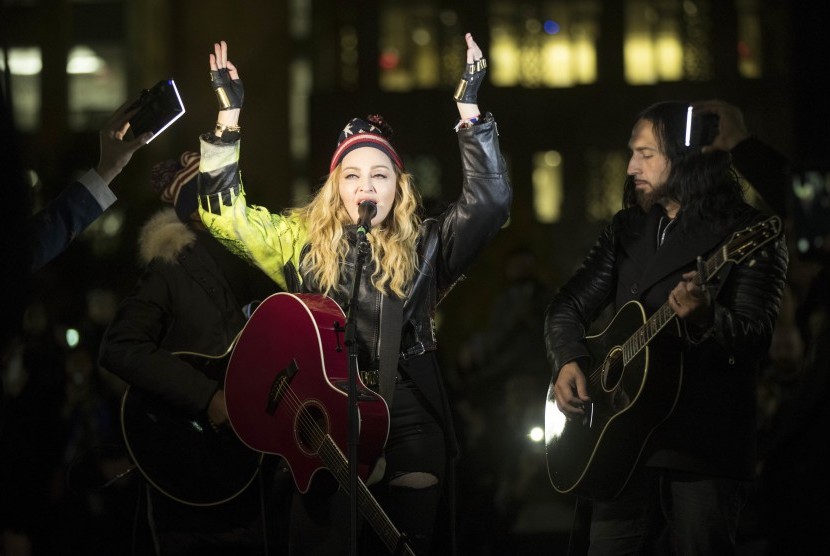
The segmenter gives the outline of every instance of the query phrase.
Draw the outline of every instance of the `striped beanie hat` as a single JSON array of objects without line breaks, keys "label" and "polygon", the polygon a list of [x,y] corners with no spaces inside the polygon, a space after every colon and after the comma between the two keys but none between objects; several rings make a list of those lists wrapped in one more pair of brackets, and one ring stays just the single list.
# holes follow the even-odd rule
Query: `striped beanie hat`
[{"label": "striped beanie hat", "polygon": [[199,170],[200,155],[196,152],[186,151],[180,156],[179,160],[169,160],[156,164],[151,170],[151,184],[154,190],[159,194],[162,201],[173,204],[176,212],[180,220],[185,221],[189,220],[190,216],[198,207],[198,199],[197,178]]},{"label": "striped beanie hat", "polygon": [[336,149],[332,157],[329,170],[331,173],[348,153],[358,148],[369,146],[379,149],[389,156],[398,169],[402,171],[404,167],[401,159],[390,141],[392,134],[392,129],[383,119],[381,115],[370,115],[366,119],[354,118],[348,122],[339,135]]}]

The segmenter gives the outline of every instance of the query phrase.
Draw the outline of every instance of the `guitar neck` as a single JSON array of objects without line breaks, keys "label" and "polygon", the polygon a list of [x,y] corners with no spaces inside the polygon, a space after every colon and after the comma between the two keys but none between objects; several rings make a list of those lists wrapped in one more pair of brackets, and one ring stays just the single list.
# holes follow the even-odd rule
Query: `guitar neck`
[{"label": "guitar neck", "polygon": [[[362,515],[367,520],[391,554],[403,554],[411,556],[416,556],[407,543],[402,543],[402,535],[388,517],[363,481],[358,476],[357,481],[357,493],[358,505]],[[325,435],[320,445],[318,453],[323,462],[345,491],[349,492],[349,478],[348,461],[334,441],[329,435]]]},{"label": "guitar neck", "polygon": [[[637,355],[676,317],[676,313],[671,309],[667,301],[622,345],[623,363],[627,364]],[[727,246],[724,246],[713,254],[702,266],[702,274],[697,277],[695,281],[698,285],[707,283],[720,269],[728,260]]]}]

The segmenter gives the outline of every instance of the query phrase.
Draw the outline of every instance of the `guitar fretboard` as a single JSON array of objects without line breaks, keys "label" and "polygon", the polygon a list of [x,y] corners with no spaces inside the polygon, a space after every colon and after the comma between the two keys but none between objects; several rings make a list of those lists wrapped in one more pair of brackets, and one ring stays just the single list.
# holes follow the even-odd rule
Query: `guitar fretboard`
[{"label": "guitar fretboard", "polygon": [[[717,250],[699,269],[699,274],[696,280],[697,285],[705,284],[729,261],[739,262],[760,247],[779,235],[781,228],[781,223],[779,217],[773,217],[733,235],[730,241]],[[645,348],[676,315],[666,302],[622,345],[623,364],[626,365]]]},{"label": "guitar fretboard", "polygon": [[[408,556],[416,556],[407,543],[401,543],[401,534],[394,525],[373,496],[364,482],[358,477],[357,484],[358,504],[362,514],[372,527],[391,554],[404,554]],[[318,454],[325,465],[335,477],[342,488],[347,492],[349,491],[349,478],[348,461],[338,446],[330,436],[320,431]]]}]

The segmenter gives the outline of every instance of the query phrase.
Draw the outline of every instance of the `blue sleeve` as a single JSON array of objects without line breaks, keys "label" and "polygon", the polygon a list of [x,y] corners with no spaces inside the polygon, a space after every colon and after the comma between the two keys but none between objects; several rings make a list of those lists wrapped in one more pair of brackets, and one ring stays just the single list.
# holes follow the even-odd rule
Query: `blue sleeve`
[{"label": "blue sleeve", "polygon": [[104,208],[89,189],[79,181],[73,183],[61,192],[58,196],[29,220],[32,270],[37,270],[65,250],[75,237],[83,231],[104,212]]}]

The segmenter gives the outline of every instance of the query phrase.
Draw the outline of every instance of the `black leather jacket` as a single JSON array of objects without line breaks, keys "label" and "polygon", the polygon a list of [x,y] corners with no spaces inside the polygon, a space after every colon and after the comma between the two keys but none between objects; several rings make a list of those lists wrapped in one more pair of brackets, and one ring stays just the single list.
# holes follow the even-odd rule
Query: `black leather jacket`
[{"label": "black leather jacket", "polygon": [[[458,131],[463,180],[461,196],[440,215],[423,221],[417,246],[419,261],[415,280],[404,303],[401,342],[402,357],[408,358],[437,349],[433,320],[437,304],[508,219],[512,193],[505,164],[499,146],[497,124],[488,113],[480,124]],[[215,167],[211,160],[215,148],[206,144],[203,138],[200,190],[202,197],[203,216],[212,232],[216,232],[209,219],[220,212],[219,203],[228,206],[240,191],[235,160],[220,152]],[[370,283],[371,265],[370,261],[363,272],[359,290],[358,335],[362,363],[371,365],[377,357],[380,319],[380,295]],[[301,280],[296,267],[308,248],[307,244],[300,252],[299,258],[287,257],[282,259],[283,269],[265,268],[261,259],[256,261],[265,271],[284,281],[288,292],[319,292],[310,277],[303,276]],[[353,249],[343,262],[344,271],[340,275],[340,291],[329,294],[345,309],[354,276],[354,229],[350,229]],[[244,256],[248,254],[244,239],[230,237],[228,233],[223,239],[228,247]],[[263,217],[259,223],[265,227],[274,227]],[[305,241],[298,234],[292,241]],[[285,234],[272,241],[282,241]]]},{"label": "black leather jacket", "polygon": [[[436,306],[453,285],[462,278],[464,270],[491,240],[508,218],[512,193],[503,159],[499,149],[497,124],[489,114],[484,123],[458,132],[463,174],[463,187],[459,199],[438,216],[423,220],[417,247],[419,264],[414,283],[404,303],[401,342],[401,356],[405,359],[437,349],[434,321]],[[357,326],[362,368],[376,368],[380,330],[381,294],[371,285],[372,261],[367,261],[361,274],[358,303]],[[348,229],[351,248],[340,275],[340,291],[330,294],[342,307],[346,307],[353,283],[356,246],[355,226]],[[291,287],[298,291],[315,291],[312,281],[306,276],[301,286],[295,282]],[[289,277],[294,272],[286,272]]]},{"label": "black leather jacket", "polygon": [[[646,464],[692,472],[746,478],[753,472],[754,456],[755,414],[755,374],[761,357],[768,350],[781,302],[787,265],[787,254],[783,237],[764,246],[743,263],[732,266],[714,303],[714,320],[710,331],[688,334],[684,352],[683,381],[678,402],[671,416],[653,435],[642,458]],[[614,311],[630,300],[640,301],[649,315],[666,302],[669,293],[681,279],[683,273],[695,269],[695,257],[712,253],[731,232],[739,230],[763,218],[758,211],[745,206],[728,231],[717,231],[708,223],[691,221],[673,231],[658,252],[655,238],[661,209],[657,206],[647,215],[635,207],[619,212],[603,233],[573,277],[559,290],[547,310],[546,337],[549,358],[555,374],[569,361],[578,361],[584,374],[588,372],[588,354],[583,339],[591,324],[608,304]]]}]

